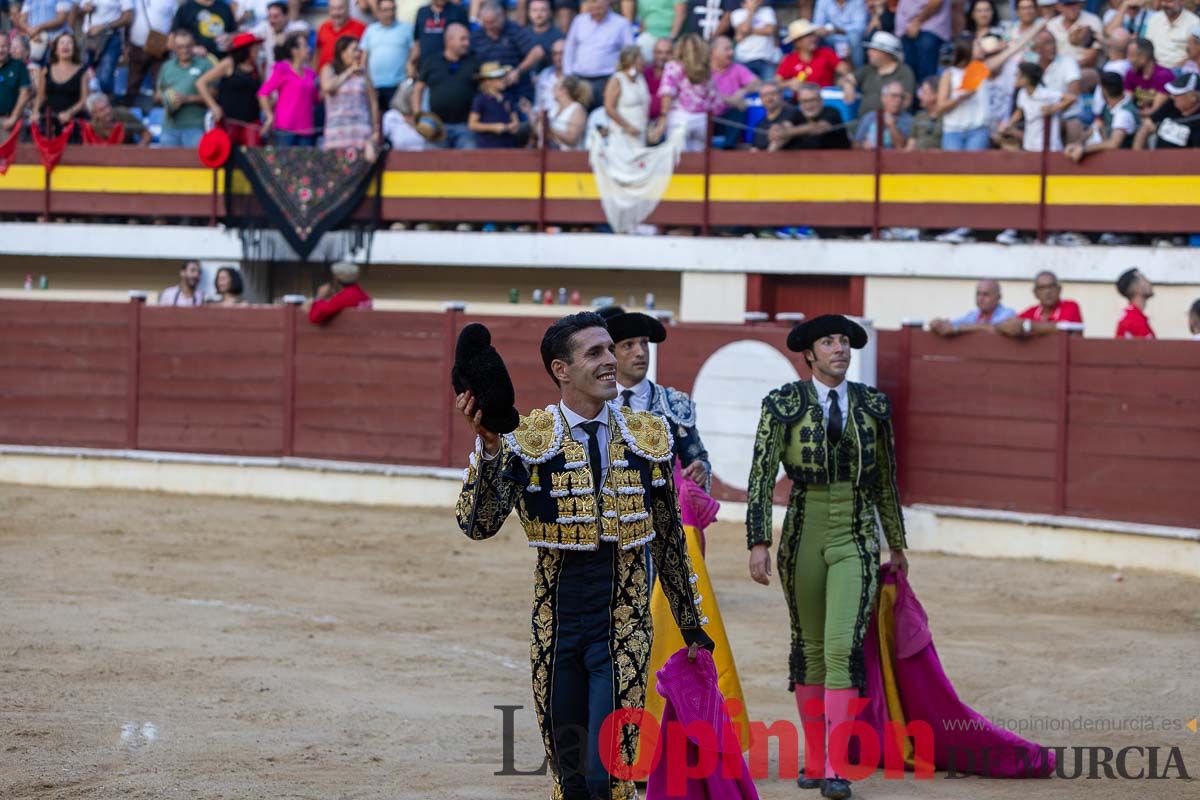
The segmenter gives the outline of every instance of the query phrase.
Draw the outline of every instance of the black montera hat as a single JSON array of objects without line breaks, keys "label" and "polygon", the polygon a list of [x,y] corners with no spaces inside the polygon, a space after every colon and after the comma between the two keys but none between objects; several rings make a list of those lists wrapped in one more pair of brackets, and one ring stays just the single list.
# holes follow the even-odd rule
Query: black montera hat
[{"label": "black montera hat", "polygon": [[597,313],[604,319],[610,335],[615,343],[625,339],[643,336],[648,337],[651,342],[660,343],[666,339],[666,330],[662,323],[654,317],[640,312],[627,312],[620,306],[613,305],[599,309]]},{"label": "black montera hat", "polygon": [[823,337],[835,334],[844,334],[849,338],[851,347],[855,349],[861,349],[867,344],[868,336],[864,328],[846,316],[825,314],[799,323],[792,329],[787,338],[787,346],[790,351],[801,352],[811,348],[812,344]]},{"label": "black montera hat", "polygon": [[488,430],[497,434],[510,433],[518,427],[519,415],[515,407],[515,392],[505,364],[499,353],[491,344],[490,332],[483,324],[473,323],[463,328],[457,340],[455,359],[451,372],[451,380],[456,393],[461,393],[469,389],[474,396],[477,408],[483,411],[481,423]]}]

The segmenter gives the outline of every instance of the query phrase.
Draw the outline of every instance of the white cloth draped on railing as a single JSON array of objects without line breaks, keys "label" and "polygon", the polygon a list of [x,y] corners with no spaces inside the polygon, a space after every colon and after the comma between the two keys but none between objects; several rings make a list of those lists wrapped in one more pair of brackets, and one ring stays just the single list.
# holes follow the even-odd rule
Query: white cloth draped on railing
[{"label": "white cloth draped on railing", "polygon": [[647,146],[614,125],[608,125],[606,136],[597,129],[590,130],[588,136],[589,161],[607,221],[614,233],[633,233],[657,207],[670,182],[684,145],[684,130],[678,129],[671,132],[663,143],[655,146]]}]

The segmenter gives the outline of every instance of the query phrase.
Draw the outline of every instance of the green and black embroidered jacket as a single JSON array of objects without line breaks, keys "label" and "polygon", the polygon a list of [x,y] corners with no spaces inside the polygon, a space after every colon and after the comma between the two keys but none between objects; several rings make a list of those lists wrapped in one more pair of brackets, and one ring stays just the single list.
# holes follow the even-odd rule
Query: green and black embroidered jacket
[{"label": "green and black embroidered jacket", "polygon": [[837,482],[852,482],[877,509],[890,549],[903,549],[906,545],[905,531],[896,482],[895,452],[890,402],[885,394],[864,384],[848,382],[849,415],[843,435],[832,451],[826,438],[824,414],[811,381],[797,381],[773,390],[764,398],[755,443],[748,488],[747,547],[772,543],[772,498],[780,463],[798,490],[807,485],[821,485]]}]

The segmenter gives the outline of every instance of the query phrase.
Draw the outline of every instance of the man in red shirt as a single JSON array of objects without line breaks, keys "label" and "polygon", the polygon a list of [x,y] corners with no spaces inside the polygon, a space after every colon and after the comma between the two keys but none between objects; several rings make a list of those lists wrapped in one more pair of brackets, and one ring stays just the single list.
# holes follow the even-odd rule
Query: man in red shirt
[{"label": "man in red shirt", "polygon": [[350,17],[348,7],[349,0],[328,0],[329,18],[321,24],[317,32],[315,58],[315,69],[319,71],[324,65],[331,62],[334,54],[334,48],[338,39],[347,35],[359,40],[365,30],[365,24]]},{"label": "man in red shirt", "polygon": [[818,46],[818,28],[808,19],[798,19],[789,24],[785,43],[794,43],[794,50],[785,56],[778,66],[776,74],[782,85],[796,92],[802,83],[815,83],[823,87],[833,86],[838,75],[850,72],[850,67],[842,62],[831,48]]},{"label": "man in red shirt", "polygon": [[332,281],[319,287],[317,294],[308,311],[310,323],[322,324],[335,316],[345,309],[351,308],[368,309],[372,308],[372,300],[358,284],[359,276],[359,268],[355,264],[347,262],[335,262],[330,269],[333,275]]},{"label": "man in red shirt", "polygon": [[1130,268],[1120,275],[1116,283],[1117,291],[1129,301],[1129,305],[1125,308],[1116,328],[1115,338],[1156,338],[1148,319],[1144,312],[1147,302],[1153,295],[1153,286],[1140,272],[1137,268]]},{"label": "man in red shirt", "polygon": [[1015,319],[1006,321],[997,326],[997,331],[1005,335],[1022,338],[1034,335],[1047,335],[1058,331],[1058,323],[1083,323],[1081,312],[1078,304],[1074,301],[1061,299],[1061,286],[1054,272],[1042,271],[1035,276],[1033,291],[1039,302],[1022,311]]}]

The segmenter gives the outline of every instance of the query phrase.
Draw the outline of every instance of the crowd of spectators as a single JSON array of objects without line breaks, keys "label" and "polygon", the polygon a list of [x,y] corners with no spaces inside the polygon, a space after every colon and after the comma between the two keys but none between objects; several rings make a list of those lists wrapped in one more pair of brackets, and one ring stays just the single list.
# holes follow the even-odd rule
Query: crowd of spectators
[{"label": "crowd of spectators", "polygon": [[[927,325],[932,333],[948,338],[973,333],[991,333],[1020,339],[1050,334],[1062,330],[1082,332],[1084,321],[1078,302],[1062,298],[1062,287],[1053,271],[1044,270],[1036,274],[1033,284],[1033,293],[1037,301],[1019,313],[1001,302],[1001,288],[998,281],[990,279],[979,280],[975,289],[975,306],[957,318],[936,318]],[[1124,339],[1156,339],[1146,312],[1148,302],[1154,295],[1153,285],[1137,267],[1131,267],[1119,275],[1114,284],[1118,294],[1128,302],[1117,323],[1114,337]],[[1200,341],[1200,299],[1187,310],[1189,330]]]},{"label": "crowd of spectators", "polygon": [[[461,0],[322,0],[319,8],[288,0],[10,0],[0,24],[0,135],[28,118],[53,135],[75,121],[72,137],[81,143],[192,146],[207,126],[221,125],[239,142],[377,149],[386,137],[396,149],[548,146],[581,150],[591,128],[606,133],[613,127],[610,87],[619,87],[623,49],[637,47],[650,104],[646,128],[637,134],[651,144],[681,128],[690,150],[708,144],[708,117],[717,117],[713,145],[753,149],[868,148],[979,150],[994,147],[1039,151],[1044,145],[1077,161],[1101,150],[1200,146],[1200,23],[1191,0],[857,0],[713,0],[701,4],[672,0]],[[84,122],[112,107],[116,134],[85,139]]]},{"label": "crowd of spectators", "polygon": [[[158,305],[185,308],[212,306],[238,306],[247,304],[241,271],[235,266],[218,266],[213,276],[212,291],[206,294],[201,288],[203,273],[198,261],[187,261],[180,266],[177,282],[163,289],[158,295]],[[303,304],[310,322],[319,325],[325,323],[346,309],[372,309],[374,300],[359,285],[360,269],[355,263],[340,261],[330,265],[330,280],[317,288],[312,298]]]}]

